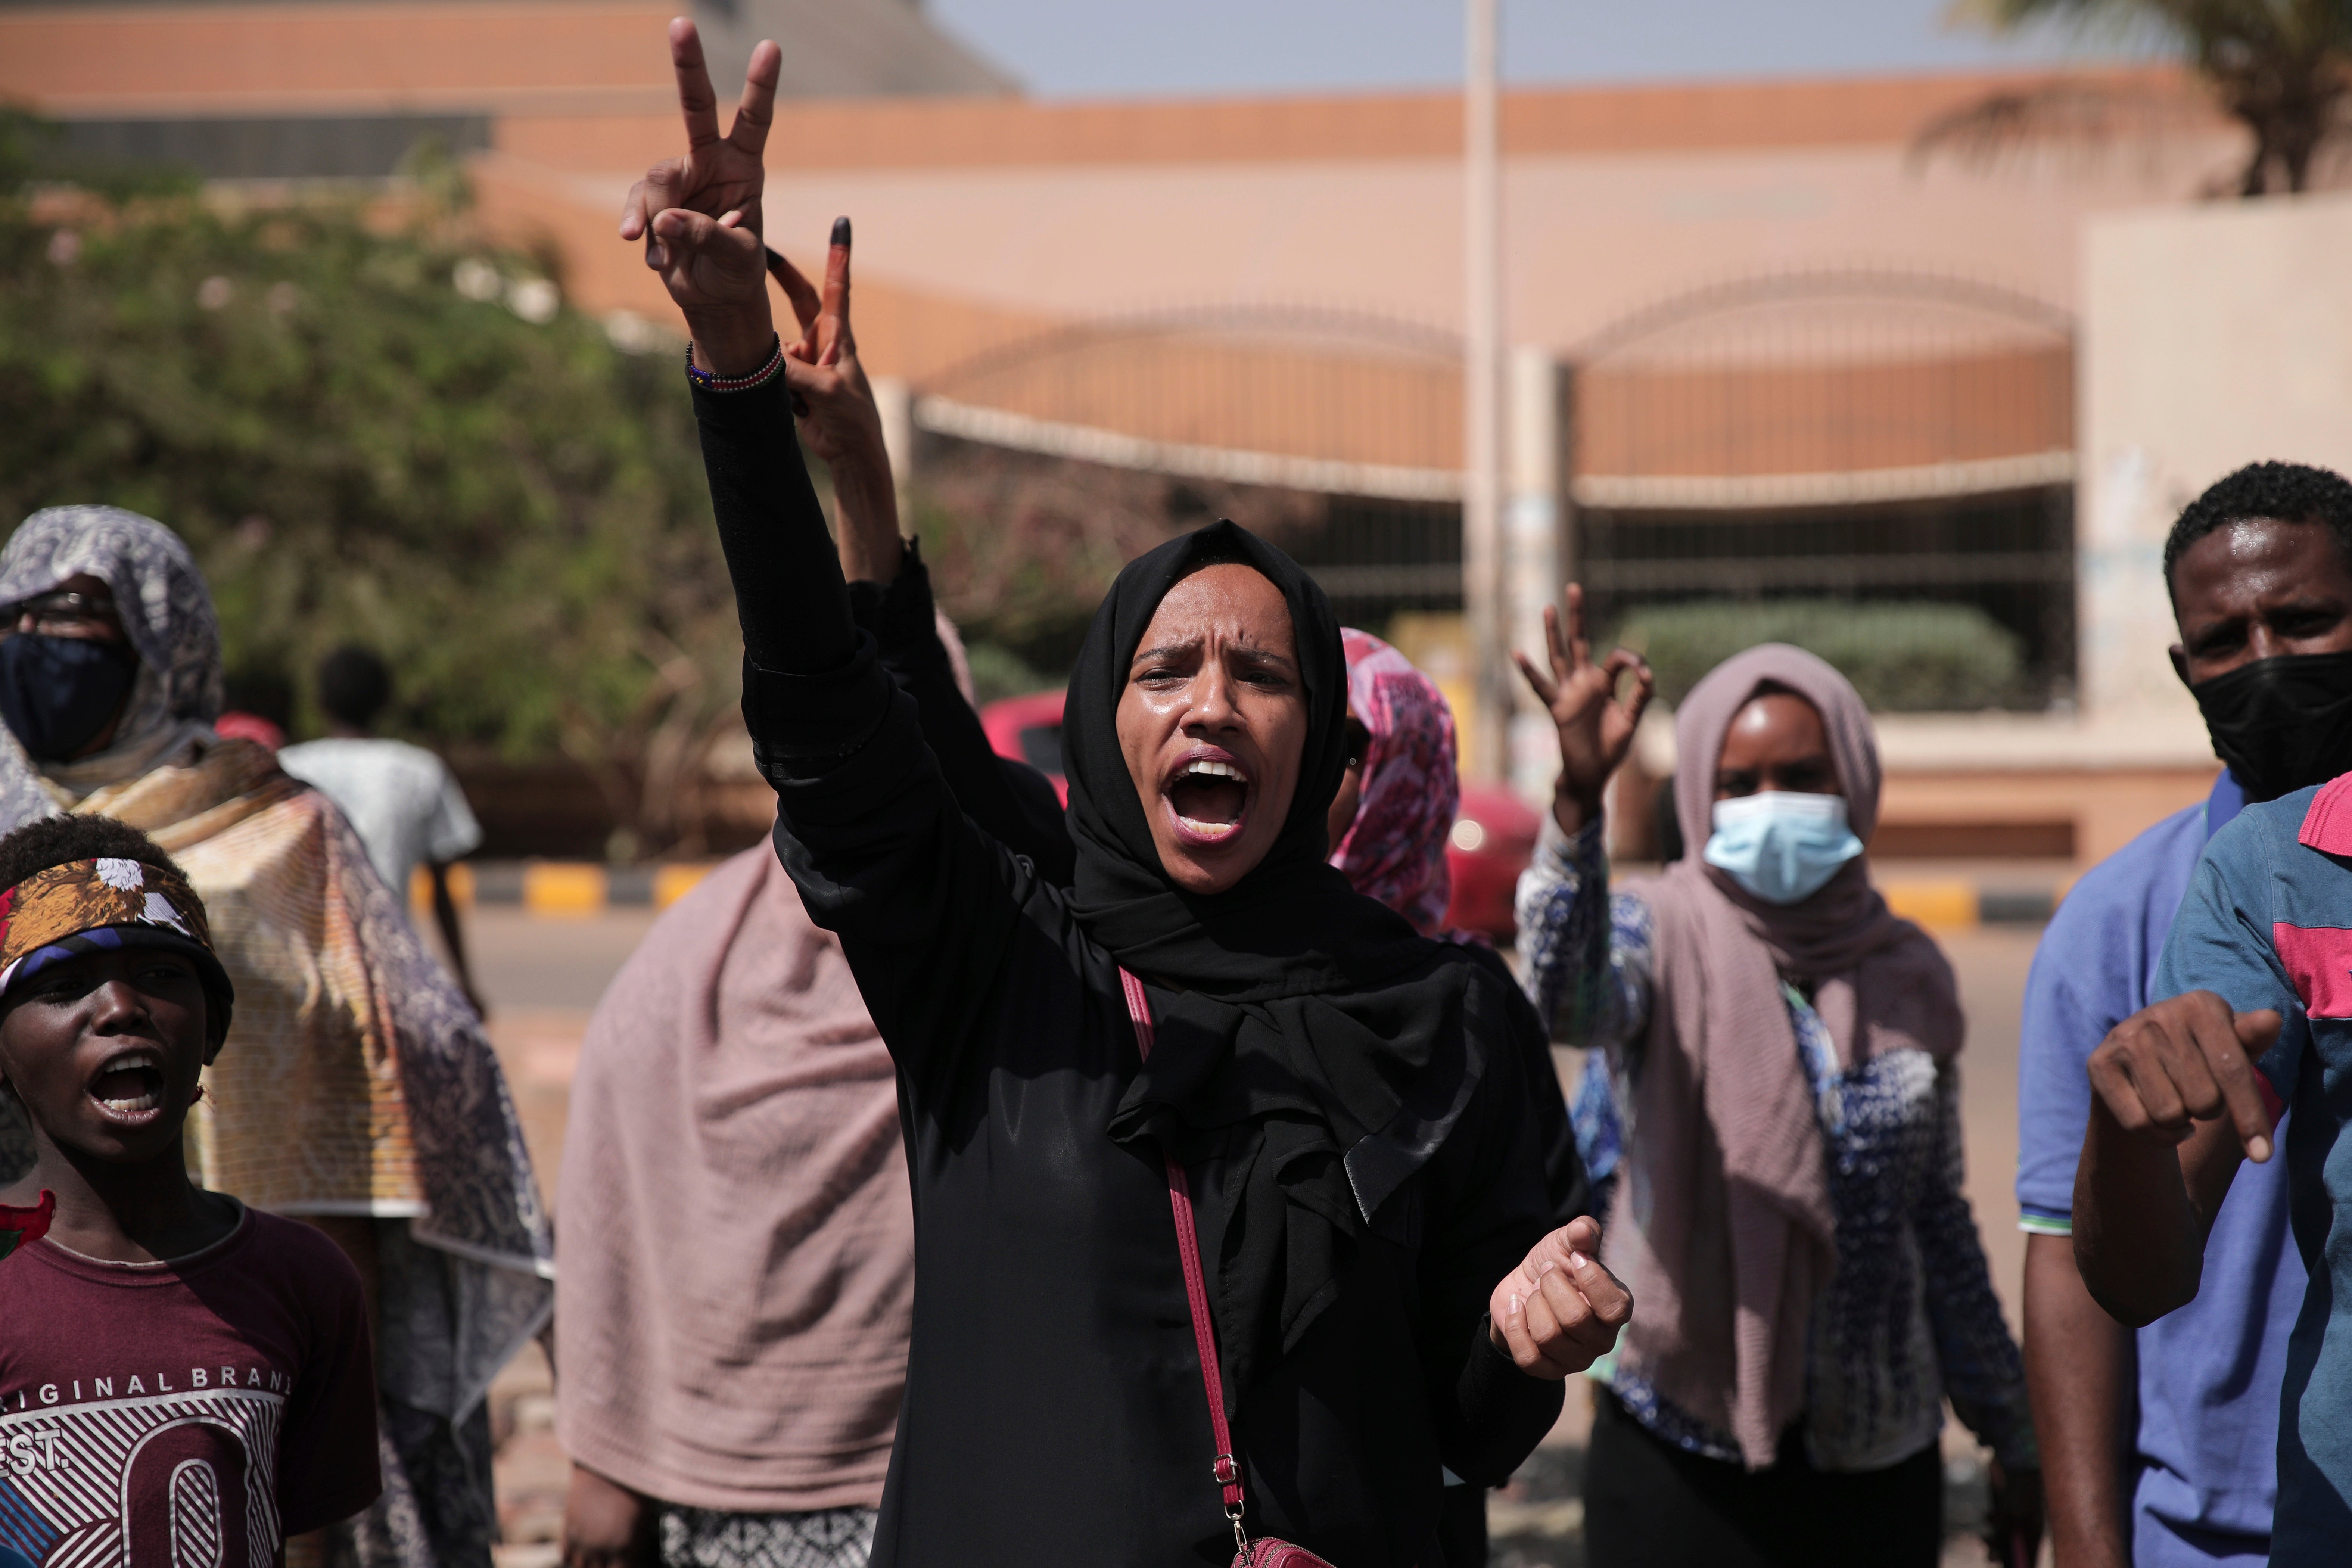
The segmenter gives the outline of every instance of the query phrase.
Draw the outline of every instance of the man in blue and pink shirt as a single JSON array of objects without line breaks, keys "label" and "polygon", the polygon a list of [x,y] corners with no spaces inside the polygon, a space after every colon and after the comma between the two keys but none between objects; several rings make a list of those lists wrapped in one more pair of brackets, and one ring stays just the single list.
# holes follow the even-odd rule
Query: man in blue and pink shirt
[{"label": "man in blue and pink shirt", "polygon": [[[2318,784],[2352,765],[2352,486],[2322,471],[2264,464],[2223,482],[2241,493],[2200,519],[2203,531],[2168,549],[2184,642],[2175,654],[2250,805],[2211,827],[2146,992],[2158,1001],[2116,1023],[2088,1061],[2090,1104],[2070,1209],[2081,1285],[2118,1321],[2140,1325],[2141,1381],[2203,1394],[2160,1414],[2179,1452],[2246,1477],[2263,1452],[2249,1412],[2276,1390],[2276,1500],[2267,1552],[2281,1565],[2345,1561],[2352,1542],[2352,1245],[2332,1234],[2334,1215],[2352,1202],[2352,1160],[2330,1157],[2351,1098],[2344,1079],[2352,1063],[2352,776]],[[2184,565],[2234,586],[2201,610]],[[2173,1530],[2156,1562],[2198,1547],[2201,1520]],[[2205,1562],[2259,1555],[2259,1542],[2213,1539]],[[2294,1257],[2310,1270],[2290,1328],[2284,1321]],[[2225,1525],[2252,1498],[2214,1492],[2208,1514]],[[2292,1223],[2293,1257],[2265,1244],[2282,1209]],[[2179,1502],[2196,1502],[2195,1474],[2166,1477]]]},{"label": "man in blue and pink shirt", "polygon": [[2284,1168],[2260,1164],[2240,1172],[2213,1223],[2204,1286],[2193,1303],[2134,1333],[2102,1311],[2083,1287],[2070,1238],[2076,1167],[2092,1100],[2087,1058],[2113,1026],[2158,999],[2158,962],[2204,847],[2246,805],[2318,783],[2352,765],[2352,755],[2303,742],[2316,735],[2294,705],[2275,701],[2281,674],[2316,683],[2322,702],[2352,684],[2352,484],[2324,469],[2267,462],[2230,474],[2181,512],[2167,547],[2167,581],[2183,639],[2172,655],[2230,763],[2206,800],[2158,823],[2081,879],[2048,926],[2028,982],[2021,1041],[2018,1200],[2028,1239],[2024,1338],[2059,1568],[2202,1568],[2264,1563],[2275,1496],[2275,1436],[2288,1335],[2303,1299],[2306,1270],[2289,1237]]}]

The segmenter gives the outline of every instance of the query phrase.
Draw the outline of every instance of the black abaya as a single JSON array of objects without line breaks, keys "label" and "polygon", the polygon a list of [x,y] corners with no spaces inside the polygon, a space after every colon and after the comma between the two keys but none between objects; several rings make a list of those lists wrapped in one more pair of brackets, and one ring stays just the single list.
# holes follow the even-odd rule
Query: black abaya
[{"label": "black abaya", "polygon": [[[747,641],[745,706],[759,763],[779,794],[778,849],[817,922],[837,931],[876,1023],[897,1060],[916,1213],[918,1281],[908,1382],[874,1560],[877,1565],[1223,1564],[1233,1552],[1209,1470],[1213,1449],[1156,1142],[1111,1133],[1140,1072],[1113,955],[1073,913],[1066,895],[971,825],[949,792],[900,692],[857,634],[777,386],[695,400]],[[1440,1072],[1386,1080],[1436,1136],[1378,1173],[1391,1187],[1368,1220],[1351,1205],[1330,1215],[1317,1308],[1230,1393],[1254,1530],[1306,1544],[1345,1568],[1443,1564],[1436,1531],[1442,1467],[1479,1484],[1504,1480],[1558,1415],[1561,1385],[1527,1377],[1491,1347],[1483,1316],[1490,1289],[1557,1220],[1527,1093],[1517,992],[1496,969],[1440,960],[1450,1001],[1418,1055]],[[1188,1152],[1205,1247],[1221,1266],[1268,1193],[1260,1166],[1273,1146],[1246,1117],[1194,1130]],[[1234,1297],[1253,1277],[1224,1268],[1213,1301],[1222,1344],[1251,1335]],[[1180,1012],[1180,994],[1145,975],[1155,1016]],[[1159,1053],[1181,1068],[1185,1047],[1163,1031]],[[1197,1082],[1223,1083],[1221,1064],[1195,1062]]]}]

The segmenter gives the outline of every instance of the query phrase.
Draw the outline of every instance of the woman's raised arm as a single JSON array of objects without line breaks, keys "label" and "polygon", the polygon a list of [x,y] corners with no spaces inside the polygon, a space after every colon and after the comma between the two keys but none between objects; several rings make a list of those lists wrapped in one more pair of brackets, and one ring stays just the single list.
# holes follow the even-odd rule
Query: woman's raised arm
[{"label": "woman's raised arm", "polygon": [[655,165],[629,194],[621,226],[623,238],[644,240],[646,265],[660,275],[691,333],[697,415],[719,533],[736,593],[748,658],[759,668],[788,675],[823,674],[848,665],[858,644],[842,574],[796,440],[789,404],[791,374],[813,368],[784,353],[772,321],[761,218],[764,146],[782,57],[774,43],[762,41],[752,54],[738,113],[727,137],[719,134],[716,101],[694,23],[674,20],[668,33],[688,141],[687,153]]},{"label": "woman's raised arm", "polygon": [[847,338],[845,246],[829,325],[780,343],[769,311],[767,252],[757,227],[764,139],[780,58],[772,42],[755,49],[736,124],[723,140],[693,24],[678,20],[669,30],[689,151],[654,168],[631,195],[622,234],[645,242],[647,260],[684,311],[693,340],[694,401],[717,522],[736,594],[746,648],[743,706],[757,765],[779,795],[776,847],[813,921],[840,936],[867,1006],[920,1108],[948,1091],[973,1050],[988,1047],[971,1000],[992,984],[1032,895],[1045,896],[1034,868],[973,826],[925,740],[923,721],[855,622],[844,574],[794,435],[795,392],[817,422],[840,401]]}]

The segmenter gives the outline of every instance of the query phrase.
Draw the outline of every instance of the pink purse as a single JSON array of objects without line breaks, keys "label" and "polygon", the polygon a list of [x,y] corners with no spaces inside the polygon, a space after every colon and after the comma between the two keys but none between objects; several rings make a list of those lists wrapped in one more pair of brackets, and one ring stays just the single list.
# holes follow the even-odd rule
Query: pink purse
[{"label": "pink purse", "polygon": [[[1244,1527],[1244,1494],[1240,1469],[1233,1449],[1186,1173],[1172,1157],[1165,1157],[1169,1193],[1217,1454],[1212,1474],[1221,1488],[1224,1516],[1232,1525],[1238,1550],[1230,1568],[1334,1568],[1328,1561],[1299,1546],[1268,1537],[1253,1542]],[[1121,967],[1120,976],[1140,1056],[1147,1060],[1154,1044],[1154,1028],[1141,982]]]}]

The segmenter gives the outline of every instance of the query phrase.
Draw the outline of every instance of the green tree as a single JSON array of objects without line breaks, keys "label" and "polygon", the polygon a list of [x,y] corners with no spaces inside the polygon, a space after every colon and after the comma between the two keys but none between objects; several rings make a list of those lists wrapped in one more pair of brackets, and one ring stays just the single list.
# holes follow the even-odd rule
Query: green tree
[{"label": "green tree", "polygon": [[[2207,84],[2224,110],[2248,129],[2252,145],[2238,184],[2243,196],[2306,189],[2316,153],[2345,129],[2345,95],[2352,84],[2352,0],[1958,0],[1955,15],[2006,30],[2043,22],[2152,30],[2168,41]],[[2080,93],[2063,85],[1996,96],[1931,129],[1925,141],[1976,141],[2032,132],[2052,121],[2105,121],[2107,117],[2079,102]]]},{"label": "green tree", "polygon": [[257,206],[156,181],[111,189],[30,184],[47,145],[20,117],[0,125],[0,528],[47,504],[111,501],[158,517],[190,540],[215,587],[231,668],[277,672],[302,689],[320,653],[348,638],[374,644],[400,673],[403,728],[426,742],[493,749],[512,759],[568,754],[595,776],[615,817],[650,847],[694,837],[692,788],[713,739],[732,727],[740,645],[684,390],[669,353],[637,358],[615,350],[599,323],[561,305],[559,282],[529,257],[484,245],[470,229],[456,184],[427,168],[404,202],[352,197]]}]

